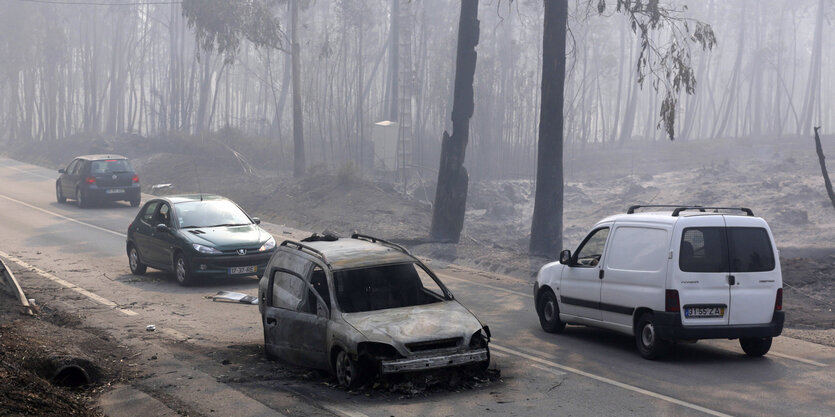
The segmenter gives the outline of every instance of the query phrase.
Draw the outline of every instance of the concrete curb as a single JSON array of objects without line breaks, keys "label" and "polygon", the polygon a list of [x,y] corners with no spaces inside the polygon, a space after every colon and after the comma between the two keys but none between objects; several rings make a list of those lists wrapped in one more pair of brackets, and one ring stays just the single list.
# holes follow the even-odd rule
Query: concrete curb
[{"label": "concrete curb", "polygon": [[12,296],[17,298],[24,309],[29,315],[33,315],[33,309],[19,284],[12,272],[6,265],[4,261],[0,257],[0,274],[2,274],[2,279],[0,279],[0,290],[7,293]]}]

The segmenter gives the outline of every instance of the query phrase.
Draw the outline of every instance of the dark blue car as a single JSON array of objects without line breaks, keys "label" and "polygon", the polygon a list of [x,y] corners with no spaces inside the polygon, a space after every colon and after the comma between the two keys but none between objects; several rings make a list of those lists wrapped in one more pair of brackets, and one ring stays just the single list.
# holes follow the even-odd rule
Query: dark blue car
[{"label": "dark blue car", "polygon": [[138,207],[141,201],[141,195],[139,178],[128,159],[124,156],[102,154],[104,155],[88,155],[76,157],[66,168],[58,171],[61,175],[56,182],[56,198],[59,203],[64,203],[68,198],[75,199],[78,207],[84,208],[95,202],[118,201],[127,201],[134,207]]}]

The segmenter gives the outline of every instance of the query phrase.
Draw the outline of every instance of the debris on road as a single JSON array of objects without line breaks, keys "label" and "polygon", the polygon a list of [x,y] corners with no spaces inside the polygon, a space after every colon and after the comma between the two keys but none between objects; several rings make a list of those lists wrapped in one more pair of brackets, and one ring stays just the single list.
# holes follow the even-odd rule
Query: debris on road
[{"label": "debris on road", "polygon": [[220,291],[215,295],[205,297],[212,299],[212,301],[230,302],[254,305],[258,305],[258,297],[251,295],[247,295],[242,293],[226,291]]},{"label": "debris on road", "polygon": [[156,330],[156,326],[152,324],[146,326],[146,331],[151,332],[152,332]]}]

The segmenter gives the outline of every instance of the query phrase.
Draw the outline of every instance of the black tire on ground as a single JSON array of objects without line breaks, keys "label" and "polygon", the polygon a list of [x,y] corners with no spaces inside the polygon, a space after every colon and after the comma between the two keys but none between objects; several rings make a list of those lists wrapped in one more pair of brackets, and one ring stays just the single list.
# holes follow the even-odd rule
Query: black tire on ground
[{"label": "black tire on ground", "polygon": [[131,245],[128,250],[129,264],[130,270],[133,275],[142,275],[147,271],[147,266],[141,262],[139,257],[138,252],[135,246]]},{"label": "black tire on ground", "polygon": [[755,357],[760,357],[764,355],[769,351],[772,344],[772,337],[766,337],[764,338],[740,338],[739,341],[743,350],[748,356]]},{"label": "black tire on ground", "polygon": [[174,259],[174,271],[176,279],[179,284],[183,286],[188,286],[193,285],[196,281],[196,279],[191,271],[190,266],[185,258],[182,253],[178,253]]},{"label": "black tire on ground", "polygon": [[669,350],[671,343],[658,337],[653,318],[651,313],[646,312],[641,315],[637,322],[635,330],[635,337],[637,349],[643,358],[653,360],[663,356]]},{"label": "black tire on ground", "polygon": [[66,198],[63,194],[60,184],[60,182],[56,182],[56,198],[58,203],[65,203],[67,199]]},{"label": "black tire on ground", "polygon": [[365,377],[365,373],[360,364],[356,361],[344,350],[340,350],[336,355],[334,367],[339,385],[345,388],[354,389],[362,385]]},{"label": "black tire on ground", "polygon": [[84,197],[82,192],[81,189],[77,189],[76,192],[76,202],[78,207],[81,208],[86,208],[88,205],[88,203]]},{"label": "black tire on ground", "polygon": [[556,296],[550,289],[547,289],[538,299],[536,308],[539,318],[541,326],[546,332],[553,333],[562,333],[566,326],[565,322],[561,321],[559,317],[559,308]]},{"label": "black tire on ground", "polygon": [[137,207],[139,206],[141,202],[141,198],[136,198],[138,199],[132,200],[130,202],[131,207]]}]

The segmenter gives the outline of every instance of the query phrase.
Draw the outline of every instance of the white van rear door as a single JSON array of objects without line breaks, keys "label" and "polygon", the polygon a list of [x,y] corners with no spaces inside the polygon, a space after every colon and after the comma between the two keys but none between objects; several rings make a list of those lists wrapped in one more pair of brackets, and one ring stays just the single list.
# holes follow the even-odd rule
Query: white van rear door
[{"label": "white van rear door", "polygon": [[727,244],[725,234],[725,221],[721,215],[698,215],[682,217],[678,222],[672,245],[674,262],[672,280],[667,288],[678,290],[680,303],[682,324],[686,326],[711,325],[727,325],[729,321],[728,308],[730,304],[730,292],[728,280],[728,267]]},{"label": "white van rear door", "polygon": [[730,261],[730,274],[735,282],[730,288],[729,324],[737,325],[769,323],[772,319],[778,289],[782,287],[782,281],[778,253],[773,243],[773,237],[765,221],[759,218],[724,215],[727,228]]}]

